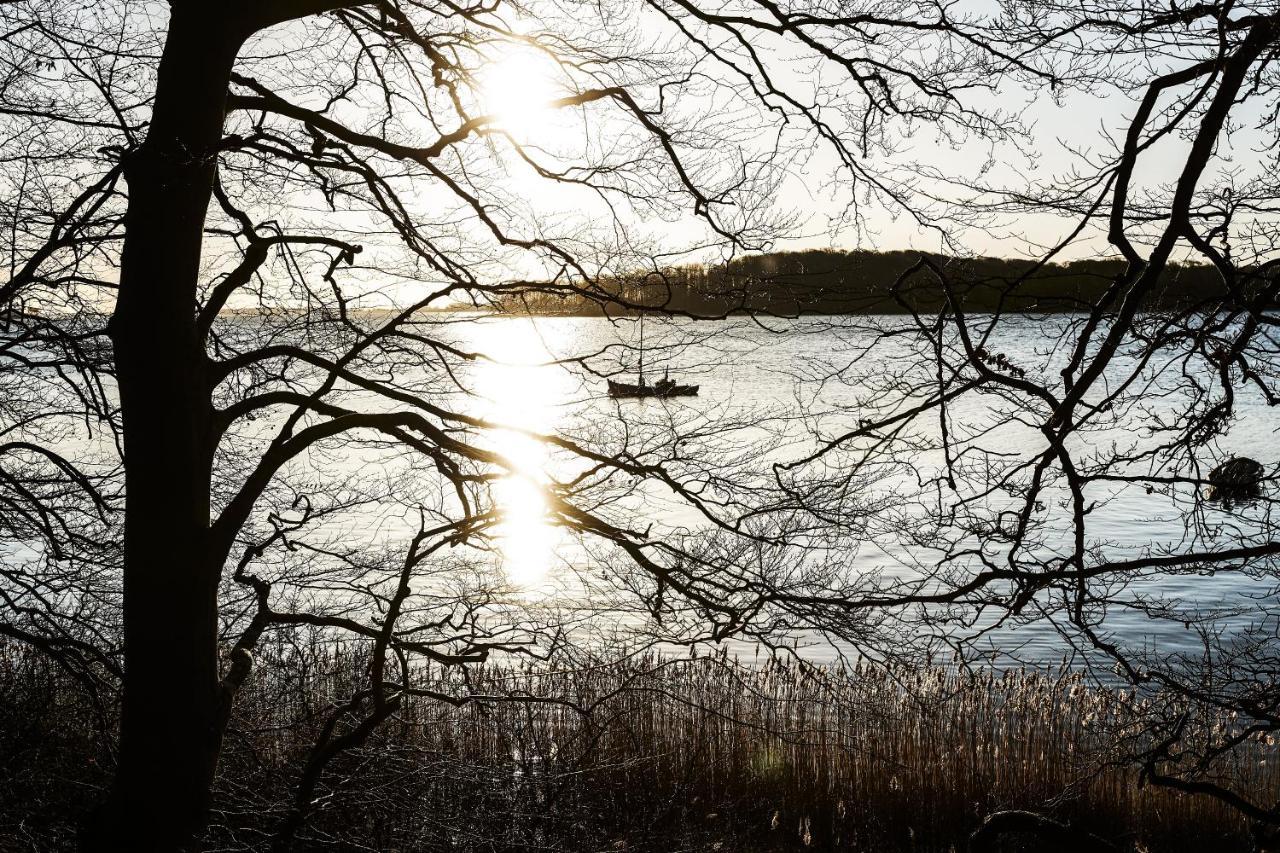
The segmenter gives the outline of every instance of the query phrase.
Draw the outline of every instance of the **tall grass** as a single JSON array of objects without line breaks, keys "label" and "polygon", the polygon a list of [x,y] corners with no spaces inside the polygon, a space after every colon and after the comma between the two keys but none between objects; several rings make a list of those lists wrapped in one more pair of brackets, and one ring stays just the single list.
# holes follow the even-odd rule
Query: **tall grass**
[{"label": "tall grass", "polygon": [[[1124,742],[1140,733],[1141,703],[1125,693],[1086,687],[1078,674],[1020,671],[971,675],[943,670],[822,670],[797,664],[745,667],[720,658],[678,662],[646,656],[561,670],[512,663],[470,669],[465,687],[458,670],[421,669],[414,685],[450,695],[465,690],[495,698],[460,706],[414,698],[369,741],[333,762],[298,846],[302,849],[437,850],[769,850],[774,849],[963,850],[965,838],[991,810],[1033,808],[1136,850],[1248,850],[1247,826],[1234,813],[1210,799],[1137,786],[1135,771],[1121,760]],[[221,850],[264,848],[290,805],[291,786],[333,701],[359,686],[366,662],[362,648],[318,643],[277,647],[265,656],[238,705],[220,774],[210,848]],[[87,710],[67,701],[69,686],[10,647],[0,656],[1,744],[6,750],[43,738],[51,744],[35,761],[0,755],[0,837],[13,827],[17,809],[65,808],[70,798],[50,791],[74,786],[83,801],[106,776],[96,766],[110,756],[88,742],[67,742],[65,725]],[[1263,801],[1280,796],[1273,746],[1261,742],[1229,770]],[[15,737],[20,705],[49,704],[39,723]],[[66,840],[65,829],[49,816],[26,820],[55,845]],[[1044,850],[1039,841],[1014,838],[1007,849]],[[506,701],[523,696],[554,698],[553,702]],[[35,789],[48,806],[22,800]]]}]

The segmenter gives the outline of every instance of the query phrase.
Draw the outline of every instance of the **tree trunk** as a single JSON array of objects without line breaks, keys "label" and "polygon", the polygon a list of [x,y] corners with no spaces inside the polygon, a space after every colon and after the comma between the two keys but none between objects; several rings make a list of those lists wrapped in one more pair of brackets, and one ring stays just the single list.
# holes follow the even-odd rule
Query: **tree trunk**
[{"label": "tree trunk", "polygon": [[211,401],[205,350],[195,327],[196,302],[204,219],[210,201],[231,70],[241,42],[229,12],[203,11],[202,4],[175,4],[158,73],[152,121],[143,145],[125,156],[129,198],[117,304],[109,328],[114,347],[123,420],[126,503],[124,542],[124,630],[125,672],[118,769],[111,795],[86,825],[82,847],[91,850],[172,851],[191,849],[206,823],[210,789],[222,735],[218,724],[217,591],[221,562],[208,548],[209,503],[212,451],[210,436]]}]

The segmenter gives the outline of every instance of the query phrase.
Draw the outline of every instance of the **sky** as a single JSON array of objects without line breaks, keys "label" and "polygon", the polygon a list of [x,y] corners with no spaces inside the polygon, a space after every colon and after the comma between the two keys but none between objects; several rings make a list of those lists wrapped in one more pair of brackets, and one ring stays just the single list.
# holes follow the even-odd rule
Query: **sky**
[{"label": "sky", "polygon": [[[1053,101],[1043,86],[1035,90],[1006,79],[992,91],[974,91],[964,96],[972,106],[1019,113],[1027,135],[1018,145],[977,140],[950,144],[926,126],[888,131],[895,144],[893,152],[872,150],[861,162],[871,172],[916,182],[925,192],[963,199],[966,193],[935,180],[934,174],[952,176],[1022,192],[1034,185],[1061,186],[1063,177],[1089,168],[1086,160],[1108,155],[1114,149],[1111,140],[1121,138],[1137,105],[1134,89],[1104,83],[1089,91],[1070,91]],[[1076,220],[1048,214],[1028,215],[1023,212],[990,218],[981,228],[950,227],[945,245],[937,229],[923,226],[901,208],[869,202],[860,192],[851,193],[847,176],[838,171],[832,149],[810,136],[788,160],[785,176],[768,197],[776,211],[789,217],[793,225],[774,248],[857,248],[951,250],[1006,256],[1038,255],[1073,229]],[[555,90],[555,84],[530,63],[518,60],[501,62],[482,92],[526,139],[541,141],[572,130],[572,120],[555,122],[528,106]],[[783,49],[753,45],[779,62],[775,81],[804,98],[836,91],[833,69],[783,55]],[[1134,182],[1138,191],[1154,190],[1174,178],[1182,165],[1188,142],[1172,136],[1141,155]],[[1222,143],[1220,151],[1229,167],[1252,171],[1264,160],[1260,134],[1249,129],[1261,115],[1260,108],[1247,105],[1238,120],[1244,128]],[[688,216],[663,221],[638,215],[631,228],[649,231],[674,247],[687,243],[696,226]],[[1062,257],[1070,258],[1113,254],[1100,231],[1086,231]],[[579,198],[544,190],[539,202],[576,210]],[[989,12],[994,4],[970,0],[960,6],[973,12]],[[850,201],[860,216],[855,223],[850,216]],[[768,145],[771,138],[762,131],[758,143]],[[1178,65],[1178,57],[1164,57],[1161,62]],[[928,63],[927,49],[916,60]],[[1117,63],[1116,83],[1124,78]],[[664,37],[654,29],[655,42]]]},{"label": "sky", "polygon": [[[950,243],[897,206],[878,203],[838,168],[833,149],[795,121],[781,131],[751,96],[735,99],[723,84],[730,71],[702,56],[643,4],[622,0],[615,4],[551,0],[528,7],[540,14],[548,8],[569,16],[554,26],[596,37],[591,25],[572,16],[607,7],[620,15],[600,44],[626,60],[570,70],[578,89],[565,87],[562,70],[536,53],[498,40],[472,59],[477,88],[472,112],[491,114],[515,139],[547,149],[549,163],[626,162],[640,201],[614,193],[605,204],[597,191],[540,180],[501,139],[471,139],[437,160],[452,175],[478,179],[488,209],[511,219],[513,233],[523,238],[560,240],[609,272],[632,268],[645,261],[667,263],[722,260],[729,251],[692,214],[692,204],[652,141],[618,105],[604,101],[577,108],[550,111],[547,101],[617,79],[636,93],[639,102],[678,130],[682,153],[709,184],[727,184],[752,156],[769,163],[751,174],[755,183],[735,195],[740,217],[775,218],[787,224],[774,238],[748,241],[749,248],[856,248],[944,250],[1006,256],[1037,255],[1073,228],[1073,220],[1019,212],[991,217],[982,228],[947,226]],[[889,127],[892,150],[874,147],[855,159],[868,173],[914,184],[922,193],[962,200],[965,193],[938,180],[943,175],[1022,191],[1035,184],[1055,186],[1090,153],[1105,153],[1136,107],[1132,92],[1111,84],[1054,99],[1005,79],[991,91],[971,90],[964,96],[975,107],[1019,112],[1028,137],[1020,143],[947,142],[927,122]],[[377,124],[357,112],[377,112],[384,94],[345,32],[326,17],[263,33],[243,50],[238,68],[299,104],[322,109],[355,64],[366,100],[332,113],[360,130]],[[420,180],[411,191],[420,221],[440,230],[440,241],[483,280],[502,275],[554,274],[525,257],[509,265],[491,243],[486,245],[475,215],[435,183]],[[242,189],[259,218],[336,233],[346,228],[370,249],[362,255],[370,283],[385,279],[393,264],[374,269],[380,236],[394,253],[396,238],[346,210],[331,211],[317,198],[299,199],[264,182],[252,178]],[[857,88],[795,46],[760,42],[749,46],[768,62],[774,82],[806,104],[820,99],[829,117],[858,100]],[[404,81],[392,135],[423,145],[458,124],[443,93],[426,85],[425,95],[447,105],[436,128],[427,121],[414,86]],[[1138,184],[1150,188],[1170,179],[1181,164],[1187,141],[1173,137],[1151,148],[1139,162]],[[882,49],[885,57],[924,68],[949,62],[935,51],[929,36],[902,36]],[[1245,130],[1221,150],[1232,166],[1254,171],[1272,155],[1257,150],[1268,130]],[[1092,231],[1064,254],[1064,258],[1111,254],[1104,240]],[[205,253],[214,278],[216,265],[237,258],[239,250],[212,247]],[[228,118],[228,133],[251,132],[253,117],[240,114]],[[539,34],[542,21],[512,21],[517,36]],[[677,85],[659,91],[654,79],[673,81],[671,65],[686,75]],[[1262,114],[1248,105],[1239,123],[1250,127]],[[279,119],[278,125],[306,142],[298,123]],[[991,10],[992,4],[968,0],[962,6],[977,13]],[[767,158],[780,133],[783,156]],[[138,26],[160,27],[159,16]]]}]

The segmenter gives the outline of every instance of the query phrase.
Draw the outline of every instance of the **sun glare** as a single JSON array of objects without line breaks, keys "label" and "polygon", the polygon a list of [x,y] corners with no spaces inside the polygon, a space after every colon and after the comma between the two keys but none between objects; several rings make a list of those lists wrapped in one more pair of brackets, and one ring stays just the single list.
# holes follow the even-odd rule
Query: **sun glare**
[{"label": "sun glare", "polygon": [[481,107],[484,113],[494,117],[499,127],[520,138],[528,138],[543,130],[555,117],[550,104],[563,94],[557,90],[552,74],[553,63],[545,57],[531,52],[514,52],[486,66],[479,74]]},{"label": "sun glare", "polygon": [[563,372],[537,364],[550,358],[532,321],[511,320],[476,327],[476,345],[496,359],[481,366],[477,390],[482,394],[481,414],[494,421],[517,428],[493,430],[487,438],[509,466],[510,473],[494,484],[494,495],[501,519],[495,531],[504,570],[513,586],[531,593],[544,586],[563,541],[562,531],[552,521],[546,488],[550,460],[547,445],[520,430],[553,431],[558,415],[553,401],[565,399],[569,392]]},{"label": "sun glare", "polygon": [[542,486],[527,477],[517,475],[503,479],[495,484],[495,492],[502,515],[502,520],[496,531],[502,554],[504,568],[511,583],[519,589],[533,590],[546,580],[557,542],[557,535],[548,518],[545,492]]}]

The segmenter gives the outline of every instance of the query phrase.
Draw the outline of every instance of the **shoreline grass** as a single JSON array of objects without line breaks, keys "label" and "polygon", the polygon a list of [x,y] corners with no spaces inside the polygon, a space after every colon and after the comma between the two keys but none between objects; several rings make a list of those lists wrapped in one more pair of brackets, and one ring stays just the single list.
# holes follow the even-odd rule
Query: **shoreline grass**
[{"label": "shoreline grass", "polygon": [[[1213,800],[1137,786],[1136,771],[1123,764],[1123,745],[1140,733],[1140,700],[1125,692],[1087,687],[1078,673],[1015,671],[967,674],[942,670],[822,669],[793,663],[744,668],[722,658],[678,662],[646,656],[558,672],[519,664],[470,668],[465,689],[493,698],[461,705],[413,697],[362,746],[341,755],[327,770],[295,850],[964,850],[966,837],[993,810],[1029,808],[1134,850],[1249,850],[1246,821]],[[310,745],[334,704],[359,686],[366,665],[363,648],[316,643],[267,649],[236,707],[221,768],[208,850],[264,850],[290,806],[293,787]],[[69,848],[76,814],[93,801],[109,776],[110,746],[93,736],[93,710],[70,681],[44,659],[17,646],[4,646],[0,655],[0,836],[19,840],[13,849]],[[1264,800],[1280,792],[1273,747],[1262,742],[1231,770]],[[434,668],[416,672],[414,685],[454,696],[464,687],[460,671]],[[1009,837],[1001,850],[1047,850],[1036,839]]]}]

